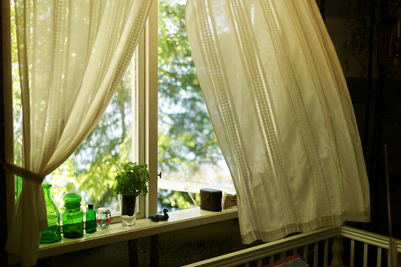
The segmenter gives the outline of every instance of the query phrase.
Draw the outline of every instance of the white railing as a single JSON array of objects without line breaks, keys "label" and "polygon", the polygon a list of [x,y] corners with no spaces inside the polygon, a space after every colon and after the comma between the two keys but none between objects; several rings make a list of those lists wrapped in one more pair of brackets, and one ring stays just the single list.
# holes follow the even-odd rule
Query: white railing
[{"label": "white railing", "polygon": [[[355,266],[362,266],[367,267],[369,263],[369,265],[373,265],[379,267],[383,266],[387,266],[387,256],[389,248],[390,241],[389,237],[369,232],[346,226],[341,226],[341,235],[344,239],[344,243],[349,251],[350,256],[349,262],[347,266],[353,267]],[[397,248],[397,252],[401,254],[401,240],[395,240]],[[359,251],[363,251],[363,254],[359,253]],[[361,257],[356,258],[359,254]],[[360,259],[362,256],[362,260]]]},{"label": "white railing", "polygon": [[[350,227],[344,226],[340,227],[331,227],[319,229],[305,234],[301,234],[279,240],[217,257],[194,263],[186,266],[219,266],[217,267],[230,266],[248,265],[264,266],[289,256],[297,254],[301,254],[306,262],[311,266],[317,267],[320,266],[340,267],[347,266],[351,267],[356,266],[376,266],[387,266],[387,254],[389,247],[389,237],[376,234]],[[397,249],[398,253],[401,253],[401,241],[396,239]],[[374,249],[373,253],[369,253],[373,247]],[[328,249],[331,245],[331,251]],[[345,247],[345,253],[343,253]]]}]

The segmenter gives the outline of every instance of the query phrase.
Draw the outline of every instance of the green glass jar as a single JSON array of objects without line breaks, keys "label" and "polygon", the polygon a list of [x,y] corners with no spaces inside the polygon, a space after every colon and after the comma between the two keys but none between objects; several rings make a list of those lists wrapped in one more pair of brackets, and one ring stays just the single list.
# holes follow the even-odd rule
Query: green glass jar
[{"label": "green glass jar", "polygon": [[96,212],[97,211],[93,210],[93,204],[88,204],[88,209],[86,213],[86,233],[91,233],[95,232],[97,228],[96,221]]},{"label": "green glass jar", "polygon": [[80,203],[82,199],[81,196],[75,193],[68,193],[63,198],[64,202],[65,210],[63,214],[63,236],[67,238],[73,238],[82,237],[84,232],[83,221],[83,212],[80,207],[81,203]]},{"label": "green glass jar", "polygon": [[61,239],[60,224],[60,215],[59,211],[57,207],[54,203],[50,195],[50,191],[51,185],[46,183],[47,184],[43,184],[45,201],[46,205],[48,225],[47,229],[41,232],[40,244],[41,243],[48,243],[55,242]]}]

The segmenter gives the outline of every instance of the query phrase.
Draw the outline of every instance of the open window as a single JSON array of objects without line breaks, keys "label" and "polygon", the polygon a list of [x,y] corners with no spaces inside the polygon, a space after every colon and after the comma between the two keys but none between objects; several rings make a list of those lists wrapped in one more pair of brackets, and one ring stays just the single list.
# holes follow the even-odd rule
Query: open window
[{"label": "open window", "polygon": [[[82,144],[67,161],[46,178],[45,182],[52,184],[52,197],[59,210],[63,210],[63,197],[65,193],[74,191],[81,194],[84,204],[92,203],[95,208],[108,207],[117,216],[120,209],[118,199],[114,192],[114,176],[107,163],[119,155],[122,161],[128,160],[148,164],[151,178],[149,186],[149,194],[145,197],[141,196],[138,202],[138,218],[145,217],[149,214],[160,213],[162,208],[167,207],[170,211],[187,208],[199,205],[199,190],[204,187],[215,188],[230,193],[235,192],[231,177],[216,139],[203,97],[192,58],[185,27],[185,0],[160,0],[155,2],[133,58],[111,102],[97,125]],[[19,81],[14,15],[14,1],[10,1],[12,20],[12,54],[14,125],[14,162],[21,165],[21,146],[22,130],[21,101]],[[16,178],[16,196],[19,191],[21,178]],[[162,179],[157,178],[160,172]]]}]

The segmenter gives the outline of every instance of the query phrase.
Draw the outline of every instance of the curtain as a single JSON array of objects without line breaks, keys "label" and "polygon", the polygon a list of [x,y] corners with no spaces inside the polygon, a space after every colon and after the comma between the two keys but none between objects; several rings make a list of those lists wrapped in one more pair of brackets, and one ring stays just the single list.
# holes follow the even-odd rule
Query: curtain
[{"label": "curtain", "polygon": [[53,1],[15,0],[15,7],[23,115],[23,169],[6,162],[5,167],[23,177],[23,187],[15,207],[9,229],[6,250],[11,253],[20,255],[22,266],[35,265],[38,256],[40,233],[47,228],[46,208],[41,184],[45,176],[53,171],[71,155],[84,140],[94,127],[109,103],[129,64],[153,1],[143,0],[92,0],[61,0]]},{"label": "curtain", "polygon": [[320,227],[340,225],[346,220],[364,222],[370,221],[369,188],[359,135],[351,101],[344,76],[333,45],[321,17],[315,0],[188,0],[186,11],[186,24],[193,57],[206,103],[219,143],[232,176],[237,193],[240,228],[243,242],[250,243],[258,239],[266,242],[276,240],[294,232],[307,232]]}]

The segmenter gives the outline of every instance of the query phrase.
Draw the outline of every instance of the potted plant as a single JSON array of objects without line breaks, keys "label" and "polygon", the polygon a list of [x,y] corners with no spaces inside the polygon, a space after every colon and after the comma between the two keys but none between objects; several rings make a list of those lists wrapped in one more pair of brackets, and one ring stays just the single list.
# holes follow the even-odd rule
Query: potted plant
[{"label": "potted plant", "polygon": [[114,192],[120,196],[121,200],[121,210],[122,224],[125,226],[131,226],[135,225],[136,215],[135,206],[136,208],[136,197],[142,192],[145,196],[148,192],[149,173],[147,167],[147,163],[139,164],[131,162],[123,163],[122,164],[118,162],[121,157],[116,157],[110,164],[110,166],[114,166],[115,179],[116,183],[115,187]]}]

